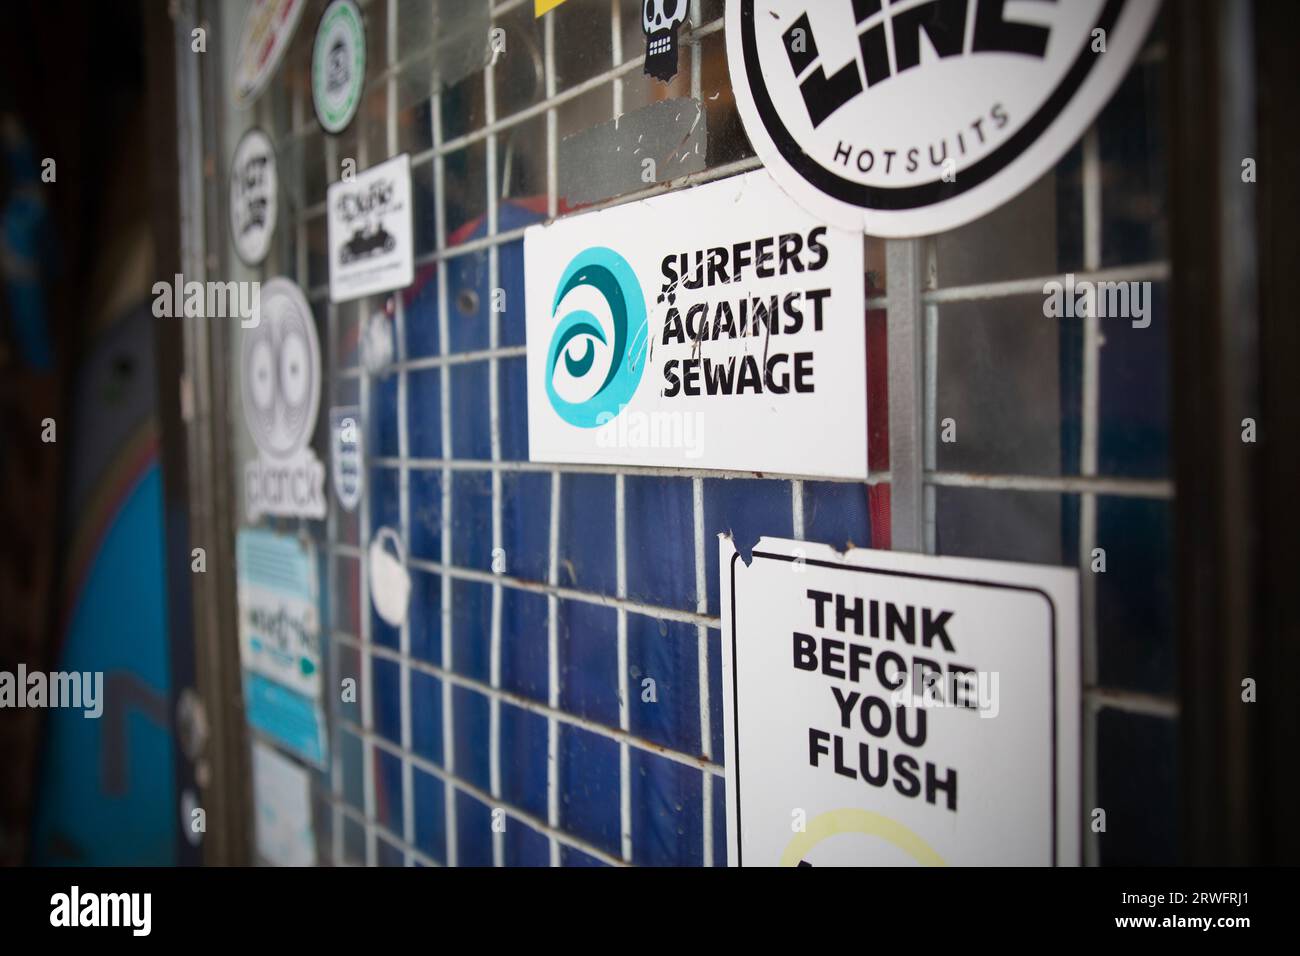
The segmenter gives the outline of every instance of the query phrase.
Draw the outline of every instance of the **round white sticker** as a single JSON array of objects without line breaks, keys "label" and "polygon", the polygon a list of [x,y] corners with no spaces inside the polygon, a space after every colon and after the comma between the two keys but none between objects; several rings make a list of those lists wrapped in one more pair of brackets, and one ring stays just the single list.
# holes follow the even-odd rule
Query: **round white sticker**
[{"label": "round white sticker", "polygon": [[300,288],[288,278],[277,278],[261,284],[260,321],[255,327],[245,328],[242,333],[241,356],[243,410],[249,430],[259,450],[272,458],[287,459],[308,446],[314,431],[321,388],[321,364],[319,343],[312,312]]},{"label": "round white sticker", "polygon": [[275,71],[287,49],[307,0],[253,0],[244,19],[237,48],[235,65],[232,75],[234,102],[241,107],[247,107],[260,93]]},{"label": "round white sticker", "polygon": [[393,627],[400,627],[406,618],[411,588],[410,576],[406,566],[405,550],[400,537],[394,529],[384,526],[377,530],[368,551],[370,570],[369,584],[373,606],[382,620]]},{"label": "round white sticker", "polygon": [[316,116],[326,132],[337,133],[346,128],[356,113],[360,101],[365,78],[366,48],[363,18],[360,10],[354,0],[335,0],[325,10],[315,36],[312,63],[312,93]]},{"label": "round white sticker", "polygon": [[1158,9],[1160,0],[1072,0],[1056,3],[1011,3],[995,0],[727,0],[726,31],[730,75],[742,121],[758,155],[789,194],[809,210],[833,223],[887,238],[931,234],[970,222],[1018,194],[1053,166],[1087,128],[1118,85],[1139,50]]},{"label": "round white sticker", "polygon": [[247,266],[259,265],[268,253],[276,222],[278,187],[275,151],[269,137],[258,128],[247,130],[238,144],[231,162],[229,200],[231,237],[238,256]]}]

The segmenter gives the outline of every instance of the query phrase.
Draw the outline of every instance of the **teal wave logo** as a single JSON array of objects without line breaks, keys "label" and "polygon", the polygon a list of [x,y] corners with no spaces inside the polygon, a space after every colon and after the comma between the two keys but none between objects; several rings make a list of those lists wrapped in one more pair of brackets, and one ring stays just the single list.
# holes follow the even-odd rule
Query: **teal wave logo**
[{"label": "teal wave logo", "polygon": [[[592,247],[578,254],[567,267],[559,283],[551,310],[555,316],[568,293],[585,285],[599,292],[608,305],[613,328],[613,342],[608,341],[606,331],[591,312],[579,308],[560,317],[549,347],[546,370],[546,390],[552,405],[563,420],[576,427],[593,428],[603,424],[621,412],[637,389],[644,372],[648,329],[646,304],[635,272],[624,258],[607,247]],[[601,382],[588,399],[573,403],[561,397],[555,389],[555,376],[561,360],[568,375],[577,380],[586,380],[595,366],[597,341],[610,350],[610,362]]]}]

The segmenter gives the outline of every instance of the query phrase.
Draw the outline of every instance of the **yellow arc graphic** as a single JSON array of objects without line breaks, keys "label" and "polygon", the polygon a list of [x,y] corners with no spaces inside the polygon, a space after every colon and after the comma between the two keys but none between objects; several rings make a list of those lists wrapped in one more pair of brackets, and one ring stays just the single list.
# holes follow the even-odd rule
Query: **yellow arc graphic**
[{"label": "yellow arc graphic", "polygon": [[947,866],[942,857],[915,833],[900,823],[874,812],[853,808],[845,808],[820,814],[812,820],[805,831],[796,835],[787,846],[778,865],[785,867],[796,867],[812,848],[829,837],[845,833],[860,833],[879,837],[899,848],[922,866]]},{"label": "yellow arc graphic", "polygon": [[540,17],[552,9],[564,2],[564,0],[534,0],[535,10],[535,17]]}]

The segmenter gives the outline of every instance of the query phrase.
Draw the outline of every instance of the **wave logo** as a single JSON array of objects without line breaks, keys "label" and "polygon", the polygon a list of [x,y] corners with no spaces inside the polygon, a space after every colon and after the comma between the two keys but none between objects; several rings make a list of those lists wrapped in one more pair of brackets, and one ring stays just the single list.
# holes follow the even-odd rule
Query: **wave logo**
[{"label": "wave logo", "polygon": [[[624,258],[607,247],[592,247],[578,254],[567,267],[559,283],[551,310],[556,316],[564,299],[577,290],[588,288],[605,300],[612,329],[612,339],[596,315],[581,306],[563,315],[554,333],[547,356],[546,389],[553,408],[567,423],[582,428],[594,428],[604,424],[620,413],[637,389],[644,372],[648,329],[646,304],[634,270]],[[608,362],[597,362],[598,343],[608,354]],[[582,297],[590,302],[591,292]]]}]

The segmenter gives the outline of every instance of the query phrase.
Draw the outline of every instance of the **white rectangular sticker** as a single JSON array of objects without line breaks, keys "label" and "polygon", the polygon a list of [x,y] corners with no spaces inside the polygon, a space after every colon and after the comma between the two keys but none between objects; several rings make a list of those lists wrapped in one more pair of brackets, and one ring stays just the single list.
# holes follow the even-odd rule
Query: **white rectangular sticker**
[{"label": "white rectangular sticker", "polygon": [[313,832],[309,772],[265,744],[255,740],[253,746],[256,846],[261,859],[275,866],[311,867],[316,865],[315,841]]},{"label": "white rectangular sticker", "polygon": [[330,297],[333,303],[410,286],[412,282],[414,261],[410,164],[409,154],[403,154],[356,175],[349,181],[334,182],[327,189]]},{"label": "white rectangular sticker", "polygon": [[728,858],[731,865],[1078,865],[1080,858],[1080,682],[1077,572],[1073,569],[867,550],[840,553],[824,545],[762,538],[747,562],[726,536],[720,541]]},{"label": "white rectangular sticker", "polygon": [[530,461],[708,468],[866,478],[867,432],[863,243],[861,235],[826,226],[790,201],[765,171],[761,171],[528,229],[525,234],[525,261],[529,450]]}]

